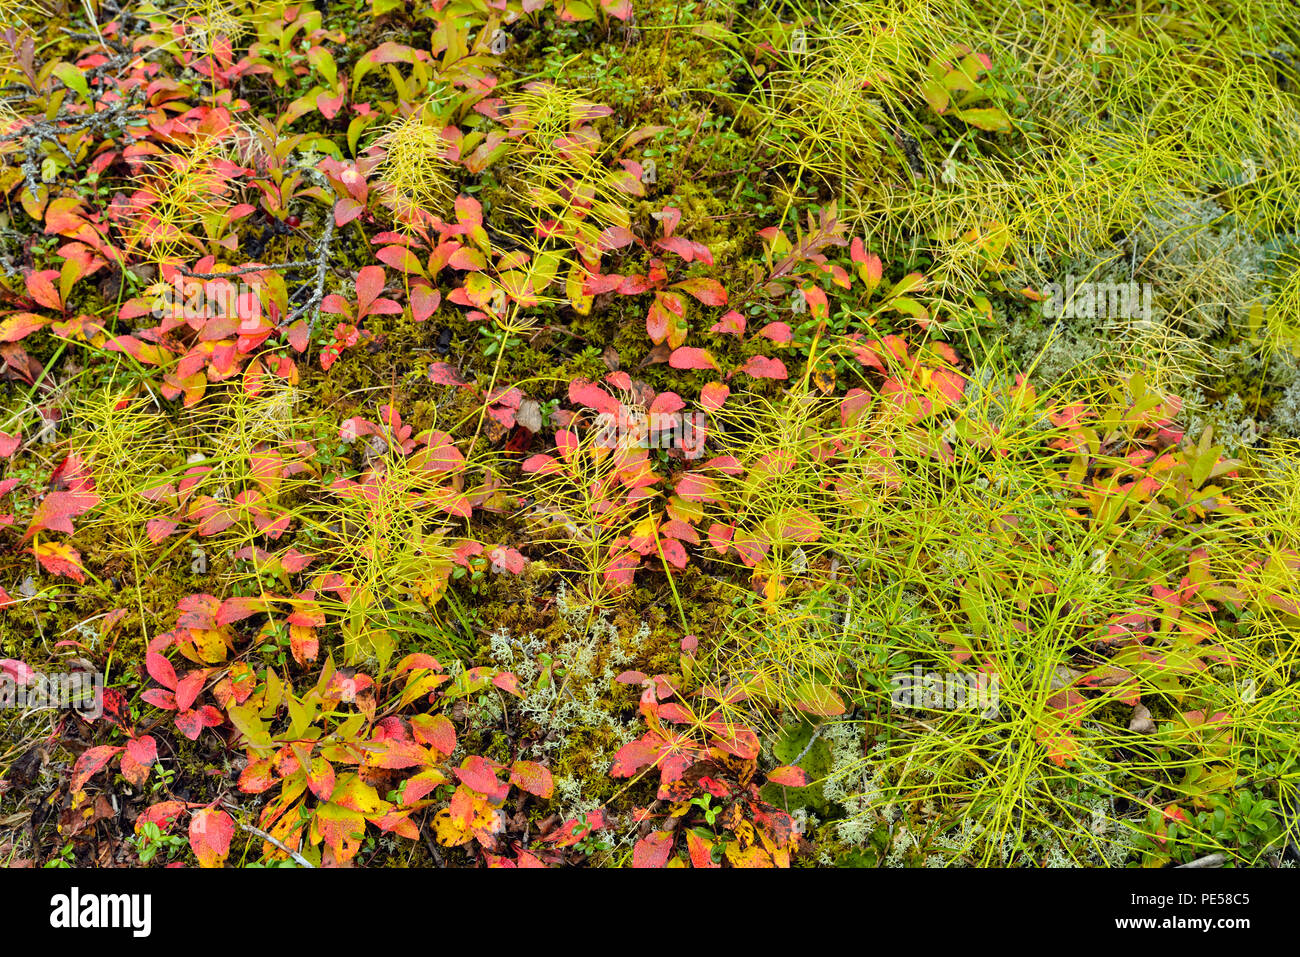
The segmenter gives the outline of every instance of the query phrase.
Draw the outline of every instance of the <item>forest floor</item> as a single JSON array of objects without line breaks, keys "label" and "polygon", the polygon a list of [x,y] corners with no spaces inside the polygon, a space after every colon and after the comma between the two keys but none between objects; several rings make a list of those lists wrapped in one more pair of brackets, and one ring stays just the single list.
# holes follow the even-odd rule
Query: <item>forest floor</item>
[{"label": "forest floor", "polygon": [[145,0],[29,0],[0,12],[0,856],[8,866],[1166,866],[1217,854],[1238,867],[1294,864],[1300,748],[1300,22],[1290,0],[1082,3],[573,0]]}]

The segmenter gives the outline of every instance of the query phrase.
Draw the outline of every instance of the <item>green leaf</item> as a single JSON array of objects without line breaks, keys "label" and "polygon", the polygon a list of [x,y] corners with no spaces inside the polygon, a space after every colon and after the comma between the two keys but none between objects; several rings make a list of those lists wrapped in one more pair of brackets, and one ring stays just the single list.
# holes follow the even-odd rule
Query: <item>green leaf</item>
[{"label": "green leaf", "polygon": [[274,717],[283,699],[283,685],[274,669],[268,667],[266,673],[266,683],[263,706],[260,711],[260,717],[269,719]]},{"label": "green leaf", "polygon": [[257,710],[251,705],[240,705],[231,703],[226,709],[227,714],[233,724],[248,740],[253,747],[268,748],[273,745],[273,741],[265,723],[258,715]]},{"label": "green leaf", "polygon": [[844,714],[846,708],[845,704],[835,692],[825,685],[811,679],[804,682],[796,689],[794,704],[800,710],[813,715],[828,717]]},{"label": "green leaf", "polygon": [[304,141],[303,148],[313,150],[327,154],[340,161],[344,159],[343,154],[338,145],[328,138],[324,137],[313,137]]},{"label": "green leaf", "polygon": [[52,72],[64,85],[78,93],[82,98],[89,102],[91,98],[89,86],[86,81],[85,74],[72,63],[62,62],[53,67]]},{"label": "green leaf", "polygon": [[1011,120],[1004,111],[995,107],[986,107],[955,111],[956,115],[966,122],[982,130],[997,132],[1010,132],[1012,128]]},{"label": "green leaf", "polygon": [[948,92],[941,83],[933,79],[927,79],[921,83],[920,91],[935,113],[942,114],[947,110],[950,104],[950,97]]},{"label": "green leaf", "polygon": [[315,46],[308,51],[308,60],[313,68],[325,78],[327,83],[336,92],[338,88],[337,75],[337,67],[331,53],[325,47]]}]

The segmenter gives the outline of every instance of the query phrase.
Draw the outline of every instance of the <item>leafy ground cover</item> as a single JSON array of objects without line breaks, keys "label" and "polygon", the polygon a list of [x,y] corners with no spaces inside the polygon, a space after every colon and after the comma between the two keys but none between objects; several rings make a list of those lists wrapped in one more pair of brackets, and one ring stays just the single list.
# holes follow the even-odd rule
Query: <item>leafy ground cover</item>
[{"label": "leafy ground cover", "polygon": [[1026,4],[604,0],[275,0],[148,2],[29,0],[0,13],[0,677],[11,699],[69,673],[102,678],[102,707],[0,709],[0,861],[25,866],[1165,866],[1217,854],[1234,866],[1291,866],[1296,857],[1300,635],[1300,25],[1288,0]]}]

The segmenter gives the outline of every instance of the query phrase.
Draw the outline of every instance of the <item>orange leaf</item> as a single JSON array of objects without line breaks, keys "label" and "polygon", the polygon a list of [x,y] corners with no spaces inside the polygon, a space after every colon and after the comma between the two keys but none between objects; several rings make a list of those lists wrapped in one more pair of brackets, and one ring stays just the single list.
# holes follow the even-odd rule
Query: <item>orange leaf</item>
[{"label": "orange leaf", "polygon": [[59,542],[50,541],[38,544],[32,549],[41,566],[49,573],[68,577],[79,583],[84,583],[84,568],[80,554],[72,546]]}]

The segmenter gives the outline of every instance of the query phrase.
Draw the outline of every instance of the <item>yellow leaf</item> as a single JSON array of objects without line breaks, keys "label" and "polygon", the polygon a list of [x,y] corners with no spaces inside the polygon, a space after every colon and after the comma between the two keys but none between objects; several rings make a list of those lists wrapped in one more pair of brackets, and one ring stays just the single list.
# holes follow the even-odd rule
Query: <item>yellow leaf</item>
[{"label": "yellow leaf", "polygon": [[566,285],[566,294],[575,311],[581,315],[589,315],[594,297],[585,292],[585,284],[589,275],[585,269],[576,264],[568,273]]},{"label": "yellow leaf", "polygon": [[366,828],[365,818],[360,812],[328,802],[319,806],[312,821],[311,832],[312,844],[318,843],[322,838],[333,853],[336,861],[343,864],[352,859],[361,848]]},{"label": "yellow leaf", "polygon": [[743,851],[737,843],[730,843],[726,848],[724,853],[733,866],[747,868],[770,868],[774,866],[770,856],[761,846],[753,845]]},{"label": "yellow leaf", "polygon": [[204,662],[212,664],[220,663],[226,659],[228,649],[226,640],[222,630],[214,629],[196,629],[190,629],[190,635],[199,658]]},{"label": "yellow leaf", "polygon": [[473,836],[472,829],[463,825],[454,817],[449,809],[443,809],[435,815],[433,823],[435,837],[438,843],[443,846],[459,846],[469,842]]}]

